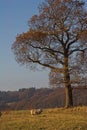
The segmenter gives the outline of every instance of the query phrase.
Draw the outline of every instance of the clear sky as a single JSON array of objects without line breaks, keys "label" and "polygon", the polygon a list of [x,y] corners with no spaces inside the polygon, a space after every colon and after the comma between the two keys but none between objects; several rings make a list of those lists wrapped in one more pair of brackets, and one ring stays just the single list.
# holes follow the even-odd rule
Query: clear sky
[{"label": "clear sky", "polygon": [[28,30],[28,21],[33,15],[38,13],[38,6],[40,2],[41,4],[43,0],[0,0],[0,90],[3,91],[13,90],[17,90],[21,88],[38,87],[47,87],[48,85],[48,72],[47,70],[43,71],[37,71],[33,72],[29,69],[28,68],[27,70],[25,66],[21,66],[15,61],[15,57],[11,49],[12,43],[14,42],[17,35]]}]

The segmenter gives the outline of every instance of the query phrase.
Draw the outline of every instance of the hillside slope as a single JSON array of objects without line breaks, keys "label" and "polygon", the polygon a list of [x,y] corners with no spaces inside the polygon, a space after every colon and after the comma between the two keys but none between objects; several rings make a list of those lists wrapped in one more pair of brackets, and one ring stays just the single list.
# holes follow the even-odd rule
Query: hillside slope
[{"label": "hillside slope", "polygon": [[[27,89],[23,88],[25,89],[21,89],[18,91],[13,91],[1,92],[0,90],[0,110],[10,109],[15,110],[25,109],[38,108],[48,108],[63,107],[65,104],[65,90],[66,89],[58,87],[60,88],[51,89],[49,88],[42,88],[38,89],[32,88]],[[80,88],[78,89],[73,89],[73,95],[74,105],[76,106],[81,105],[79,106],[83,105],[87,105],[87,89],[85,88]]]}]

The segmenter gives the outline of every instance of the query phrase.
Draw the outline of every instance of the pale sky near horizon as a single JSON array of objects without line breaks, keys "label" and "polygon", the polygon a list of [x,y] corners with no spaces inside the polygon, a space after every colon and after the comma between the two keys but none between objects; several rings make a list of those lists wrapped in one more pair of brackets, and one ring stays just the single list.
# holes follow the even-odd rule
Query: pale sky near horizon
[{"label": "pale sky near horizon", "polygon": [[43,0],[0,0],[0,91],[8,91],[17,90],[21,88],[38,87],[47,87],[48,85],[48,72],[47,70],[43,71],[37,71],[33,72],[29,69],[25,69],[27,68],[25,66],[21,66],[15,61],[15,57],[11,49],[12,43],[14,42],[17,35],[28,30],[28,21],[33,15],[38,13],[38,6],[40,2],[41,4]]},{"label": "pale sky near horizon", "polygon": [[[28,30],[28,21],[33,15],[38,13],[38,7],[39,3],[43,3],[41,2],[45,0],[0,0],[0,91],[8,91],[17,90],[21,88],[38,87],[48,87],[49,78],[48,75],[49,73],[47,69],[43,71],[37,71],[33,72],[29,69],[28,68],[27,70],[25,66],[21,66],[15,61],[15,57],[11,49],[12,43],[14,42],[17,35]],[[85,1],[87,2],[86,0]]]}]

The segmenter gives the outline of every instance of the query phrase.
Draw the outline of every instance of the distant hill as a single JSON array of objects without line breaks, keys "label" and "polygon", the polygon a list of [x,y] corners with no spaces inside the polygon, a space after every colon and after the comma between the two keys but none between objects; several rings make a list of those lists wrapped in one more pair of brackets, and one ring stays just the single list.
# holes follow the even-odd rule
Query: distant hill
[{"label": "distant hill", "polygon": [[[59,88],[43,88],[37,89],[33,88],[29,88],[25,89],[27,88],[20,89],[17,91],[0,91],[0,110],[20,110],[24,109],[39,108],[48,108],[63,107],[65,104],[65,89],[61,87],[57,87]],[[75,106],[82,105],[87,105],[87,88],[81,87],[77,87],[79,88],[74,88],[73,91],[73,96],[74,104]]]}]

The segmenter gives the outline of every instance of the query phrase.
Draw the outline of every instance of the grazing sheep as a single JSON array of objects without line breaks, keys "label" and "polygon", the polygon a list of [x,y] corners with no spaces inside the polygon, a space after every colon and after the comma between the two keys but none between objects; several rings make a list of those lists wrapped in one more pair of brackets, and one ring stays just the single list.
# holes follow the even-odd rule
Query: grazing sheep
[{"label": "grazing sheep", "polygon": [[36,115],[41,114],[42,110],[43,109],[33,109],[30,111],[31,115]]}]

